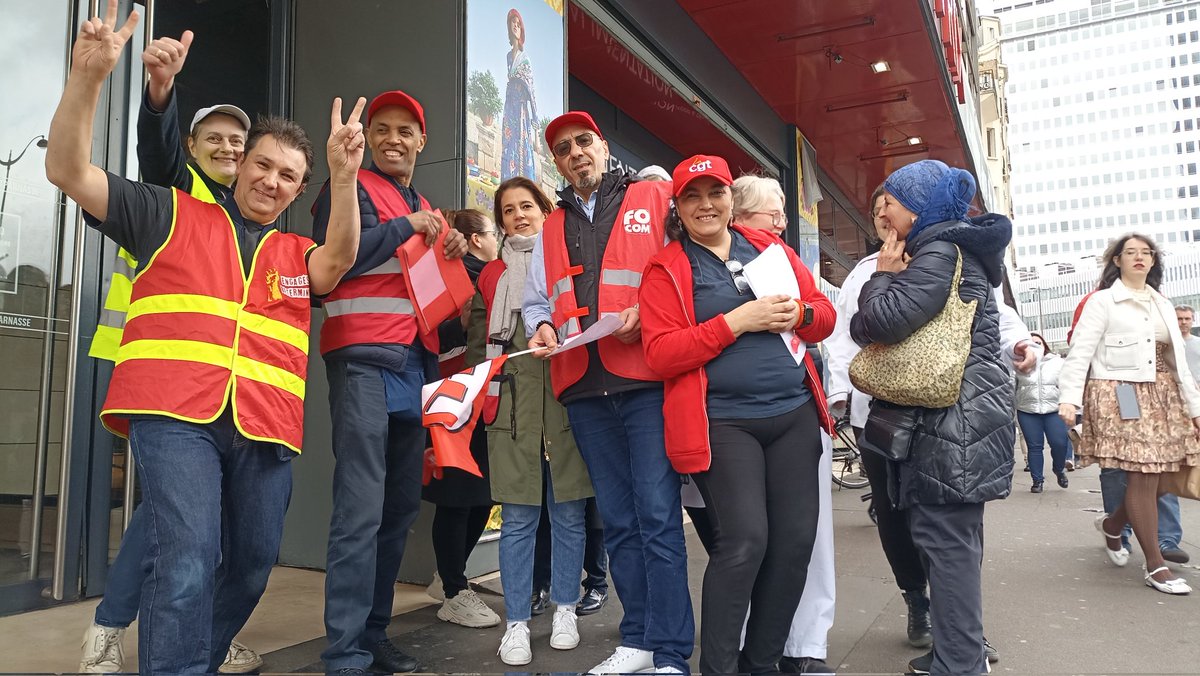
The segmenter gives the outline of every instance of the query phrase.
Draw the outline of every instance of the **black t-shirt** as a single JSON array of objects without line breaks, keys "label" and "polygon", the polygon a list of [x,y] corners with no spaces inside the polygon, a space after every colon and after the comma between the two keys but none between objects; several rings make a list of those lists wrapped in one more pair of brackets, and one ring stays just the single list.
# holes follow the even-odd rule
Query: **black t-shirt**
[{"label": "black t-shirt", "polygon": [[[744,333],[704,366],[708,377],[707,414],[712,419],[750,419],[771,417],[789,412],[809,401],[811,394],[805,383],[805,368],[796,363],[778,334],[763,331]],[[726,264],[708,249],[685,238],[683,246],[691,264],[693,279],[693,303],[697,323],[702,323],[736,308],[755,297],[751,291],[739,294]],[[731,229],[730,259],[739,261],[743,266],[755,259],[760,253],[739,233]]]},{"label": "black t-shirt", "polygon": [[[109,198],[107,219],[102,222],[85,212],[84,216],[87,223],[131,253],[139,262],[139,272],[166,240],[171,233],[173,201],[170,189],[134,181],[106,172],[108,176]],[[240,213],[234,200],[230,199],[223,205],[235,227],[244,274],[248,275],[257,246],[266,233],[274,229],[274,224],[266,226],[246,221]]]}]

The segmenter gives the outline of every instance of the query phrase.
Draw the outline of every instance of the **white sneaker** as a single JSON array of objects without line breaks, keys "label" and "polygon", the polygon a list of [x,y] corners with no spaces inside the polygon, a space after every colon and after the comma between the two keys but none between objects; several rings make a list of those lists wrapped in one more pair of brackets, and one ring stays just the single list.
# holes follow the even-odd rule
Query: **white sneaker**
[{"label": "white sneaker", "polygon": [[505,633],[497,653],[505,664],[512,666],[521,666],[530,663],[532,659],[530,643],[530,632],[526,622],[515,622],[510,625]]},{"label": "white sneaker", "polygon": [[579,645],[580,639],[577,627],[577,617],[573,606],[559,606],[553,615],[550,642],[552,648],[560,650],[568,650],[573,649]]},{"label": "white sneaker", "polygon": [[439,573],[435,572],[434,576],[432,581],[426,589],[426,594],[437,601],[445,601],[445,597],[444,593],[443,584],[441,579]]},{"label": "white sneaker", "polygon": [[118,673],[124,671],[124,657],[121,642],[126,628],[110,628],[93,623],[87,630],[84,637],[79,672],[84,673]]},{"label": "white sneaker", "polygon": [[250,673],[260,668],[263,664],[263,659],[257,653],[234,639],[230,645],[225,660],[219,668],[219,673],[226,674],[243,674]]},{"label": "white sneaker", "polygon": [[596,675],[607,674],[627,674],[641,672],[655,669],[652,652],[628,647],[620,646],[605,660],[591,669],[588,673]]},{"label": "white sneaker", "polygon": [[437,613],[437,617],[441,620],[472,628],[482,628],[495,626],[501,622],[500,617],[487,606],[473,590],[467,589],[460,592],[452,598],[444,601],[442,606]]}]

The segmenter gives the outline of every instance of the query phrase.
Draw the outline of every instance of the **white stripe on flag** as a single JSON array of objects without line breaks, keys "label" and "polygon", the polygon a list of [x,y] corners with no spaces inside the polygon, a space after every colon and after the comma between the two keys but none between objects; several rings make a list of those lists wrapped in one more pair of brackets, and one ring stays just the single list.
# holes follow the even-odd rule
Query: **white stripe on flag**
[{"label": "white stripe on flag", "polygon": [[451,431],[457,430],[471,420],[473,403],[488,382],[492,360],[487,360],[469,370],[458,373],[448,378],[427,384],[422,387],[422,408],[424,416],[443,414],[453,415],[456,419],[454,424],[444,426]]}]

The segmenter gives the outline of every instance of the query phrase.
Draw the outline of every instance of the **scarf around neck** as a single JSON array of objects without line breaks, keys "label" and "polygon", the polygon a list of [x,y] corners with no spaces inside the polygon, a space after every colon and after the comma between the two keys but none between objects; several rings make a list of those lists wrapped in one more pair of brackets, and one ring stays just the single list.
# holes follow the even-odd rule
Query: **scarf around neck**
[{"label": "scarf around neck", "polygon": [[499,257],[504,261],[506,268],[497,281],[497,286],[488,321],[489,339],[507,344],[512,338],[521,319],[521,309],[528,268],[537,236],[512,235],[505,238]]}]

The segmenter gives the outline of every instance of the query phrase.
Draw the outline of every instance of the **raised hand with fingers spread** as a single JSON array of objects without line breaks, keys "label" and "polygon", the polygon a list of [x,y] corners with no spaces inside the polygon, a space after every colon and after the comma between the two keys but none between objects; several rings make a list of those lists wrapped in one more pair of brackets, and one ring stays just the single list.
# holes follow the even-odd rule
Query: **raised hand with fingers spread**
[{"label": "raised hand with fingers spread", "polygon": [[111,73],[120,57],[125,45],[132,35],[140,20],[139,14],[134,10],[120,29],[116,29],[118,6],[117,0],[109,0],[104,19],[93,17],[83,24],[72,51],[72,71],[90,76],[101,81]]},{"label": "raised hand with fingers spread", "polygon": [[362,124],[360,119],[367,100],[360,96],[346,121],[342,122],[342,101],[339,97],[334,99],[331,114],[331,128],[327,146],[327,157],[332,181],[352,185],[356,184],[356,178],[364,156],[365,142]]}]

